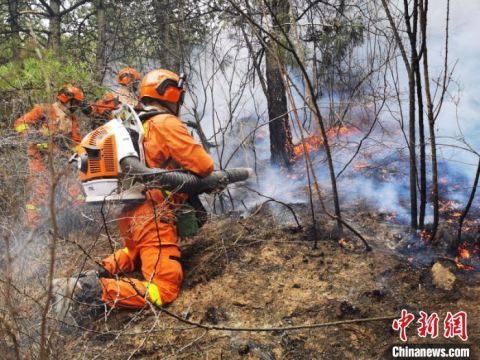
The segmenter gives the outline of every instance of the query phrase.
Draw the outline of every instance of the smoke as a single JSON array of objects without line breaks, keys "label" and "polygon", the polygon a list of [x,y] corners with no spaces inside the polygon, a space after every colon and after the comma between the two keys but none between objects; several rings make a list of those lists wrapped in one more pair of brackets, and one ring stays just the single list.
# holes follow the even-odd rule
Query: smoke
[{"label": "smoke", "polygon": [[[260,127],[266,123],[264,115],[266,111],[266,101],[258,80],[253,82],[248,69],[252,66],[247,49],[239,46],[237,41],[231,38],[234,34],[227,30],[222,30],[218,36],[206,43],[204,47],[195,49],[189,65],[189,89],[182,112],[182,118],[187,120],[200,121],[203,130],[209,139],[221,144],[225,136],[237,130],[243,131],[241,123],[253,121]],[[219,162],[225,160],[221,150],[212,152]],[[240,135],[247,135],[254,128],[248,128]],[[225,144],[228,149],[231,144]]]},{"label": "smoke", "polygon": [[[439,145],[439,154],[442,160],[448,162],[450,166],[472,180],[475,172],[471,165],[476,165],[478,161],[477,157],[466,149],[465,141],[475,150],[479,150],[479,141],[478,112],[480,91],[477,86],[480,79],[477,61],[480,55],[480,45],[476,38],[480,30],[480,23],[476,20],[480,14],[480,3],[472,1],[463,2],[452,0],[450,6],[449,40],[448,59],[448,71],[453,72],[441,111],[436,124],[436,128]],[[433,90],[437,89],[435,101],[440,99],[440,90],[438,86],[442,84],[445,55],[445,33],[447,0],[440,0],[430,4],[428,34],[428,57],[432,83],[437,85],[433,85]],[[408,82],[404,69],[400,66],[401,78],[405,92]]]},{"label": "smoke", "polygon": [[[379,207],[380,211],[395,212],[402,218],[408,210],[408,158],[405,137],[400,128],[401,112],[406,126],[408,122],[407,76],[400,58],[397,65],[402,109],[392,97],[383,104],[381,95],[393,95],[393,74],[381,66],[387,55],[390,44],[367,32],[364,43],[357,47],[349,58],[355,75],[359,76],[377,68],[363,85],[360,93],[353,96],[343,87],[325,83],[323,95],[317,100],[328,127],[338,124],[359,130],[357,134],[340,134],[331,139],[336,172],[339,177],[339,190],[343,202],[353,202],[357,199],[365,199]],[[306,185],[305,166],[301,157],[293,171],[301,176],[292,176],[270,164],[267,102],[258,78],[252,75],[252,62],[247,48],[243,46],[243,37],[230,28],[223,27],[202,46],[195,49],[187,70],[189,89],[182,112],[182,119],[200,123],[210,149],[218,167],[254,166],[258,176],[251,184],[258,191],[286,202],[306,202],[306,197],[298,197],[299,190]],[[465,145],[462,138],[475,149],[479,132],[476,122],[478,100],[476,60],[480,54],[480,45],[474,40],[480,25],[473,14],[480,14],[480,4],[469,2],[460,4],[451,0],[450,24],[449,71],[455,69],[436,126],[442,175],[447,177],[449,182],[471,182],[474,174],[475,155],[463,149]],[[446,0],[441,0],[430,6],[428,48],[431,77],[437,102],[440,94],[437,88],[441,84],[444,59]],[[306,126],[307,132],[315,132],[317,127],[300,94],[292,90],[301,120]],[[323,187],[329,188],[328,172],[323,151],[312,152],[317,175]],[[369,19],[366,26],[387,25],[379,9],[373,9],[371,4],[364,4],[364,12],[374,14],[376,10],[378,19]],[[304,92],[302,77],[294,67],[288,67],[296,88]],[[447,195],[461,202],[465,200],[466,191]],[[295,144],[300,140],[298,128],[292,123]],[[253,195],[245,203],[254,204],[259,198]],[[113,72],[106,79],[114,86]],[[373,130],[369,126],[377,120]],[[355,152],[361,143],[361,152]],[[362,138],[371,130],[366,140]],[[384,82],[385,72],[388,79]]]},{"label": "smoke", "polygon": [[[451,10],[449,62],[450,69],[455,68],[453,75],[454,80],[449,89],[449,95],[438,120],[438,134],[443,145],[440,152],[453,168],[469,178],[471,184],[475,173],[473,165],[477,164],[478,158],[469,151],[461,150],[457,147],[465,148],[462,138],[477,151],[479,150],[479,138],[478,115],[480,91],[478,87],[480,76],[478,69],[478,59],[480,55],[480,45],[477,39],[480,29],[480,24],[477,20],[480,13],[480,3],[471,1],[467,2],[451,1]],[[432,54],[430,58],[433,64],[440,68],[444,53],[442,45],[443,40],[446,0],[441,0],[432,10],[431,32],[432,36]]]},{"label": "smoke", "polygon": [[[229,31],[222,31],[218,37],[202,49],[198,49],[192,61],[192,69],[190,79],[191,90],[188,94],[182,117],[186,120],[199,120],[209,142],[218,145],[210,150],[218,167],[247,166],[256,168],[257,178],[249,184],[264,195],[289,203],[301,203],[307,201],[307,193],[300,191],[307,185],[305,165],[301,156],[291,174],[270,164],[270,147],[268,129],[268,119],[266,99],[258,80],[252,81],[249,71],[252,65],[246,48],[239,47]],[[340,186],[348,189],[344,198],[351,202],[358,195],[377,201],[383,210],[403,213],[398,207],[400,195],[393,185],[377,185],[374,180],[365,178],[358,172],[351,182],[350,170],[341,180]],[[334,155],[337,171],[351,159],[362,134],[355,128],[355,136],[346,138],[341,134],[331,140],[340,143],[347,139],[347,144],[334,145]],[[300,120],[306,125],[307,135],[316,131],[317,125],[311,117],[311,112],[307,111],[303,100],[304,92],[302,77],[294,69],[290,69],[296,87],[303,94],[293,91],[294,100],[299,112]],[[318,100],[322,111],[326,111],[328,124],[334,122],[329,120],[334,117],[346,106],[340,102],[346,97],[338,92],[328,92]],[[323,151],[312,152],[318,179],[322,187],[329,188],[329,179]],[[366,110],[353,106],[348,113],[347,121],[360,127],[359,118],[363,121],[366,116]],[[257,195],[252,194],[242,201],[249,207],[257,204],[260,200]],[[292,130],[295,144],[300,142],[299,129],[292,123]],[[372,146],[381,140],[368,140],[366,146]],[[375,196],[379,191],[386,192],[386,196],[380,198]],[[359,159],[355,159],[350,166],[354,166]],[[368,192],[363,188],[368,183]],[[238,196],[246,196],[243,192]]]}]

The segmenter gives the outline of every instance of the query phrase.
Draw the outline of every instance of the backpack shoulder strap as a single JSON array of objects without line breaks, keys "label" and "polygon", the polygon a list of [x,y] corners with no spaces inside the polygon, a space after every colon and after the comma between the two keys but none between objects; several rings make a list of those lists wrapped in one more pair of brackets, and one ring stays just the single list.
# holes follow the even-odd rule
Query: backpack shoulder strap
[{"label": "backpack shoulder strap", "polygon": [[142,112],[138,115],[139,117],[139,118],[142,122],[142,123],[148,120],[153,117],[158,115],[169,114],[168,112],[156,110],[151,110],[149,111]]}]

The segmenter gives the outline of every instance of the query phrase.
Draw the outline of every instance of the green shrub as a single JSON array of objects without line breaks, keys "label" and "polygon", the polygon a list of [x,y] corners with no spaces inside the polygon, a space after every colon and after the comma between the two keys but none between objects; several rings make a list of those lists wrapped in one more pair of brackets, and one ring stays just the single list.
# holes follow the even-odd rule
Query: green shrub
[{"label": "green shrub", "polygon": [[[70,83],[84,90],[87,101],[100,96],[105,91],[94,81],[94,71],[89,63],[79,61],[71,56],[64,54],[59,57],[48,51],[43,51],[40,58],[33,53],[29,56],[19,61],[6,63],[0,67],[0,98],[2,102],[0,109],[0,126],[10,124],[12,119],[27,111],[35,104],[54,102],[56,94],[63,84]],[[48,82],[50,89],[50,95],[46,90]]]}]

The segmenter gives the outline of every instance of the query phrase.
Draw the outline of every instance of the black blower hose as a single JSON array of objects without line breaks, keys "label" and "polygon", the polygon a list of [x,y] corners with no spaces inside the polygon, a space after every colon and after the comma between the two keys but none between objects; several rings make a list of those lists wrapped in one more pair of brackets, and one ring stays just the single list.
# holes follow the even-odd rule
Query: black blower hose
[{"label": "black blower hose", "polygon": [[251,169],[247,168],[234,168],[226,170],[218,170],[214,171],[208,176],[203,178],[183,170],[173,171],[168,171],[160,169],[149,168],[144,165],[135,157],[126,157],[120,161],[122,172],[127,176],[131,175],[139,178],[143,182],[148,183],[149,187],[157,187],[166,190],[194,194],[199,194],[220,188],[232,183],[247,180],[251,173]]}]

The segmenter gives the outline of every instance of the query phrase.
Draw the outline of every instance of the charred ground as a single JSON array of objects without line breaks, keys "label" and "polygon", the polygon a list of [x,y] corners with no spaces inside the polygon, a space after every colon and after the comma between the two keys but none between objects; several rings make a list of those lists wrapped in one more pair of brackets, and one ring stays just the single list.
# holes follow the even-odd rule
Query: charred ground
[{"label": "charred ground", "polygon": [[[307,210],[303,205],[294,206],[304,228],[299,229],[291,218],[279,216],[282,211],[277,204],[266,205],[247,216],[219,217],[208,223],[197,236],[182,242],[185,277],[180,296],[167,310],[193,323],[239,328],[286,327],[298,325],[327,323],[352,319],[398,315],[400,310],[438,312],[441,318],[448,312],[467,311],[471,325],[479,317],[480,276],[476,272],[459,270],[451,260],[443,262],[457,277],[452,291],[438,289],[432,282],[431,266],[439,258],[434,256],[421,264],[411,261],[411,254],[405,255],[391,248],[410,235],[405,225],[395,224],[390,215],[377,213],[358,208],[352,219],[375,249],[366,253],[354,237],[334,238],[329,223],[317,224],[318,248],[312,249],[312,233]],[[65,329],[65,349],[74,357],[110,359],[115,356],[146,359],[173,358],[331,359],[341,353],[345,359],[385,359],[391,345],[399,342],[398,335],[391,330],[391,320],[375,321],[292,331],[224,331],[206,330],[179,320],[156,309],[147,309],[139,312],[115,311],[95,319],[83,326],[89,330],[74,328]],[[416,334],[415,325],[409,331],[409,344],[440,342],[445,343],[445,339],[421,339]],[[469,342],[478,354],[480,336],[479,329],[469,326]],[[62,249],[71,254],[75,246],[69,240]],[[105,242],[98,242],[98,260]],[[75,241],[81,240],[85,246],[90,240],[79,237]],[[107,255],[111,251],[107,245],[103,250]]]}]

